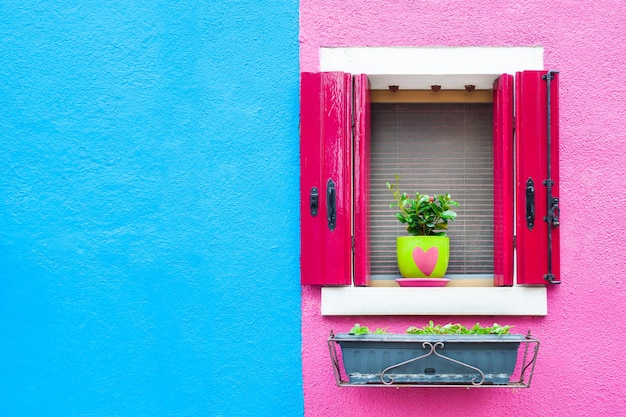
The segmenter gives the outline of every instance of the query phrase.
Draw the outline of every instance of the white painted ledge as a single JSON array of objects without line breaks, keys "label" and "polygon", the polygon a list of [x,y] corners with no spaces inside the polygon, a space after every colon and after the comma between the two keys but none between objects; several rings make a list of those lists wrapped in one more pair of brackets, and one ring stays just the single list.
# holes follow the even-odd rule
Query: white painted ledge
[{"label": "white painted ledge", "polygon": [[377,287],[323,287],[321,295],[321,312],[322,316],[381,315],[463,315],[467,316],[482,315],[547,316],[547,292],[545,287],[489,287],[411,288]]}]

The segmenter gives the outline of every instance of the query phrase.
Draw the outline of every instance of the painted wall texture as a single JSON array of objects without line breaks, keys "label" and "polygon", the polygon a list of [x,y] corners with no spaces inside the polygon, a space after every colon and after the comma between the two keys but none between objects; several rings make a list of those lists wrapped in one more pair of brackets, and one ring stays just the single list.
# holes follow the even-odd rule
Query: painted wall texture
[{"label": "painted wall texture", "polygon": [[548,296],[549,315],[544,318],[472,317],[461,319],[454,317],[434,318],[443,323],[448,321],[513,323],[520,333],[530,329],[542,342],[532,387],[526,390],[339,388],[335,386],[325,341],[330,330],[347,331],[356,321],[374,328],[389,326],[389,331],[402,332],[410,325],[423,325],[431,317],[358,317],[324,318],[319,315],[320,293],[318,288],[305,287],[303,294],[303,367],[306,416],[338,415],[347,416],[509,416],[587,416],[626,415],[626,377],[620,371],[624,349],[621,343],[626,327],[623,317],[626,299],[626,265],[623,254],[626,207],[624,168],[626,164],[626,125],[623,114],[626,103],[626,92],[619,78],[626,64],[626,39],[623,28],[626,24],[626,7],[622,1],[561,1],[549,3],[534,1],[429,2],[373,0],[366,4],[336,0],[302,0],[300,4],[301,71],[316,71],[319,67],[318,51],[320,47],[350,46],[544,46],[545,68],[561,71],[561,128],[560,132],[562,285],[550,289]]},{"label": "painted wall texture", "polygon": [[225,416],[302,415],[298,209],[298,3],[294,0],[273,4],[251,1],[189,1],[182,2],[74,1],[2,2],[0,13],[0,416]]}]

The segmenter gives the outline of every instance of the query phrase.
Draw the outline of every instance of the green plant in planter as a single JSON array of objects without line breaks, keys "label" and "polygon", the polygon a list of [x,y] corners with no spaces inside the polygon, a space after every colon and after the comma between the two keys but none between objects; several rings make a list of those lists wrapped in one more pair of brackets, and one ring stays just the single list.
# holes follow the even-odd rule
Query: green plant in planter
[{"label": "green plant in planter", "polygon": [[[367,327],[356,323],[349,333],[331,334],[329,341],[331,356],[336,367],[335,374],[338,384],[343,384],[339,362],[343,362],[343,373],[347,376],[350,385],[363,385],[367,384],[390,385],[411,384],[415,385],[448,386],[508,385],[515,370],[521,344],[526,344],[519,376],[518,386],[529,386],[533,368],[525,384],[525,372],[536,360],[539,341],[530,337],[519,334],[510,334],[511,325],[502,326],[496,323],[490,326],[482,326],[479,322],[469,328],[456,322],[437,326],[432,321],[421,327],[410,326],[404,334],[391,334],[380,329],[374,334]],[[337,343],[341,350],[341,356],[335,351],[333,343]],[[527,356],[529,346],[533,346],[534,353]]]},{"label": "green plant in planter", "polygon": [[350,335],[356,335],[377,334],[389,334],[387,328],[377,328],[375,332],[370,332],[369,328],[366,326],[362,326],[358,323],[357,322],[349,332]]},{"label": "green plant in planter", "polygon": [[449,223],[453,222],[457,217],[457,213],[450,208],[453,207],[459,207],[459,203],[451,199],[450,194],[443,194],[431,196],[417,192],[416,191],[415,198],[410,198],[407,193],[399,191],[399,178],[397,175],[395,184],[386,183],[387,188],[392,192],[396,203],[390,205],[391,208],[397,207],[399,211],[395,214],[397,219],[402,223],[407,225],[407,232],[413,236],[445,236]]},{"label": "green plant in planter", "polygon": [[[460,335],[464,334],[471,335],[498,335],[498,336],[510,334],[510,329],[514,326],[510,325],[502,325],[495,323],[491,326],[483,326],[477,323],[470,328],[458,323],[454,324],[450,323],[444,325],[436,324],[431,320],[428,324],[422,327],[411,326],[406,331],[407,334],[422,335]],[[380,334],[390,334],[385,327],[384,329],[379,328],[374,332],[370,332],[369,328],[356,323],[348,334],[355,335]]]},{"label": "green plant in planter", "polygon": [[[391,192],[396,202],[389,207],[398,207],[398,212],[394,215],[402,224],[406,224],[407,232],[412,236],[399,236],[396,240],[397,261],[400,272],[403,278],[443,278],[448,268],[450,246],[448,237],[446,235],[448,224],[456,220],[457,214],[451,207],[458,207],[459,203],[453,200],[449,194],[443,194],[431,196],[417,192],[414,199],[399,190],[399,176],[396,175],[396,184],[385,183],[387,187]],[[399,281],[401,285],[405,282]]]},{"label": "green plant in planter", "polygon": [[510,325],[502,326],[495,322],[492,326],[482,326],[478,322],[474,326],[469,328],[463,325],[449,323],[445,325],[434,325],[433,321],[430,321],[428,325],[420,328],[412,326],[407,329],[406,334],[418,334],[422,335],[429,334],[435,334],[439,335],[448,334],[453,334],[457,335],[461,334],[484,335],[501,335],[510,334],[510,329],[514,326]]}]

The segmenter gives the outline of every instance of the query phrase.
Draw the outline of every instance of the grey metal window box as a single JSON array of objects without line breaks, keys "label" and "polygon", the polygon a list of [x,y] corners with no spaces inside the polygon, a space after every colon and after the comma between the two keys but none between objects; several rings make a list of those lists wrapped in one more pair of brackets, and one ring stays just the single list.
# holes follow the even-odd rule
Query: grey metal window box
[{"label": "grey metal window box", "polygon": [[473,387],[505,387],[526,388],[530,386],[539,348],[539,341],[529,335],[399,335],[390,334],[374,335],[359,335],[339,334],[335,335],[331,332],[328,343],[332,364],[338,386],[366,386]]}]

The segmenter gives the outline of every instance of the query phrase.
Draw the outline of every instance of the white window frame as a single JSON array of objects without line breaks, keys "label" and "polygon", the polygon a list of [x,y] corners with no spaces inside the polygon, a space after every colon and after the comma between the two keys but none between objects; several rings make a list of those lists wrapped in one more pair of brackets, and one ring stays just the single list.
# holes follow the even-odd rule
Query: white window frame
[{"label": "white window frame", "polygon": [[[442,89],[462,90],[466,84],[473,84],[478,89],[491,89],[495,79],[503,73],[514,74],[521,70],[543,70],[543,47],[339,47],[341,48],[320,48],[320,71],[339,71],[355,74],[367,74],[373,89],[387,89],[389,85],[398,85],[405,89],[417,89],[428,90],[432,84],[442,85]],[[321,287],[321,314],[326,316],[343,315],[494,315],[547,316],[547,291],[545,286],[520,286],[515,284],[511,287],[398,288],[392,287]]]}]

